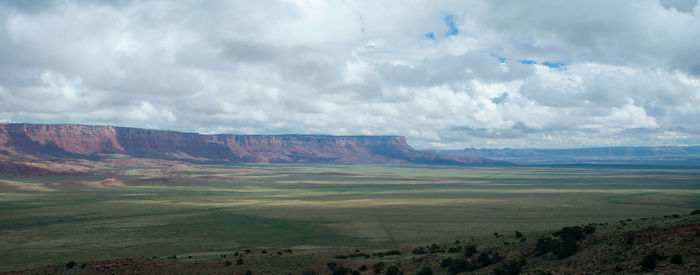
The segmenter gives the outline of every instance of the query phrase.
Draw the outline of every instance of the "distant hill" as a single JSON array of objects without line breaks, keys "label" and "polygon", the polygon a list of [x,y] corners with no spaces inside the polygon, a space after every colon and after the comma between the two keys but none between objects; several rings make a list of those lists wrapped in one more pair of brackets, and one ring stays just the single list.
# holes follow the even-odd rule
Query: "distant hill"
[{"label": "distant hill", "polygon": [[313,135],[249,135],[217,134],[209,135],[161,130],[144,129],[123,127],[58,124],[54,125],[40,124],[0,124],[0,160],[52,160],[79,159],[98,160],[106,155],[125,155],[133,157],[211,163],[221,162],[240,163],[282,163],[289,162],[312,163],[410,163],[433,164],[495,164],[500,162],[484,158],[477,158],[418,151],[409,146],[404,136],[335,136]]},{"label": "distant hill", "polygon": [[700,166],[700,146],[660,146],[656,147],[605,147],[561,149],[486,149],[467,148],[463,150],[444,150],[439,152],[445,154],[459,156],[479,157],[512,162],[518,164],[610,164],[633,165],[681,165]]}]

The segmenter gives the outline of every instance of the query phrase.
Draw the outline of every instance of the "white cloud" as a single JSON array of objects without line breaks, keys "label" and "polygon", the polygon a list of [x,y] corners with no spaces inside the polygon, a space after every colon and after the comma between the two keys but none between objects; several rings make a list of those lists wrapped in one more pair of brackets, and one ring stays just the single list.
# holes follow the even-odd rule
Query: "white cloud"
[{"label": "white cloud", "polygon": [[[0,4],[0,119],[4,121],[98,123],[192,131],[268,134],[290,133],[317,134],[405,134],[416,148],[503,147],[554,147],[661,144],[700,144],[700,63],[695,56],[700,44],[700,8],[691,0],[669,0],[509,3],[486,1],[409,1],[402,5],[381,1],[334,2],[303,0],[254,2],[242,1],[122,1],[99,3],[64,1],[30,5],[7,1]],[[451,15],[459,34],[447,35],[446,17]],[[546,62],[563,64],[552,69]]]}]

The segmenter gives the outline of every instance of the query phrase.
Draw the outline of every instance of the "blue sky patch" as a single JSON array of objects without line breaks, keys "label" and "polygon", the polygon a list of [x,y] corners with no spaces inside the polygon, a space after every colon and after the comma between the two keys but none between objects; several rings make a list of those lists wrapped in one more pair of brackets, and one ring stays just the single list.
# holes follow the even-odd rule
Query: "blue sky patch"
[{"label": "blue sky patch", "polygon": [[499,56],[496,54],[492,52],[491,51],[490,55],[499,59],[499,62],[504,63],[507,59],[504,57]]},{"label": "blue sky patch", "polygon": [[567,64],[560,62],[556,62],[544,61],[546,62],[542,62],[542,65],[546,66],[550,68],[562,68]]},{"label": "blue sky patch", "polygon": [[523,64],[530,65],[537,64],[537,62],[533,60],[530,60],[524,59],[520,61]]},{"label": "blue sky patch", "polygon": [[444,21],[448,28],[448,30],[445,35],[448,36],[458,35],[459,31],[454,22],[454,16],[450,14],[449,14],[445,16]]},{"label": "blue sky patch", "polygon": [[435,36],[433,32],[428,32],[430,33],[426,33],[425,36],[427,38],[431,40],[435,40]]}]

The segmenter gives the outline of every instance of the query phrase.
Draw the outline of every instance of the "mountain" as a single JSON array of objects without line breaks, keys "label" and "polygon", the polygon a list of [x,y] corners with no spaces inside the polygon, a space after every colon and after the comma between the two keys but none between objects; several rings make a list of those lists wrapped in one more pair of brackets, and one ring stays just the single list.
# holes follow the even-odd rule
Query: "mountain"
[{"label": "mountain", "polygon": [[490,164],[503,163],[489,159],[461,156],[449,156],[438,153],[417,151],[408,145],[404,136],[335,136],[313,135],[250,135],[216,134],[210,135],[161,130],[108,126],[100,126],[65,124],[0,124],[0,159],[39,159],[46,160],[79,159],[98,160],[106,156],[116,154],[144,158],[213,163],[221,162],[244,163],[278,163],[301,162],[326,163],[411,163],[434,164]]},{"label": "mountain", "polygon": [[619,147],[606,147],[559,149],[485,149],[467,148],[463,150],[444,150],[439,152],[443,154],[458,156],[466,156],[488,158],[522,164],[613,164],[636,165],[683,165],[700,166],[700,146],[663,146],[641,147],[623,146]]}]

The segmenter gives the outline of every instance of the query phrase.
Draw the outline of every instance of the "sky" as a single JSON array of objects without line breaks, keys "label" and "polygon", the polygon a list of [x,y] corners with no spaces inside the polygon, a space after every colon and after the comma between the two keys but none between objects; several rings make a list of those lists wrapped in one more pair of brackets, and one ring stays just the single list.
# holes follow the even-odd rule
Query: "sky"
[{"label": "sky", "polygon": [[509,148],[561,148],[611,146],[700,145],[700,6],[698,0],[482,1],[340,1],[300,0],[270,1],[127,1],[43,1],[0,0],[0,122],[103,124],[205,133],[273,134],[402,135],[416,149]]}]

